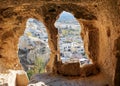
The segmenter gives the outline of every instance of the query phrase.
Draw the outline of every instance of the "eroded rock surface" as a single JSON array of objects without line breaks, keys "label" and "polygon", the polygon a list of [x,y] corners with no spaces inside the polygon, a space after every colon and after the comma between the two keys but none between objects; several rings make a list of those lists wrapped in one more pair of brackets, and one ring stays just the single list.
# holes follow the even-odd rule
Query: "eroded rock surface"
[{"label": "eroded rock surface", "polygon": [[[91,60],[99,65],[100,70],[108,83],[104,85],[107,86],[116,86],[120,86],[118,74],[119,76],[119,47],[117,43],[119,43],[120,31],[120,10],[119,3],[120,5],[120,0],[36,0],[38,1],[33,0],[29,1],[30,0],[15,1],[17,0],[4,0],[0,1],[0,72],[5,72],[9,70],[10,69],[18,70],[22,70],[23,69],[18,58],[17,51],[18,50],[17,46],[19,37],[23,34],[25,27],[26,20],[31,17],[42,21],[46,27],[48,35],[48,40],[51,52],[50,56],[50,60],[47,65],[47,72],[54,72],[54,66],[55,68],[57,62],[61,60],[59,56],[60,52],[58,46],[58,31],[55,27],[54,24],[56,20],[59,16],[61,12],[65,10],[66,11],[71,12],[81,24],[82,26],[82,34],[81,34],[85,44],[85,48],[86,52]],[[100,85],[94,85],[97,86],[102,86],[102,82],[100,82],[94,81],[93,84],[96,83],[100,83]],[[94,76],[95,80],[97,80],[97,76]],[[89,80],[87,79],[83,79],[87,82]],[[88,86],[93,82],[90,82]],[[57,60],[54,59],[57,57]]]},{"label": "eroded rock surface", "polygon": [[37,74],[35,75],[31,78],[31,81],[30,81],[28,86],[108,86],[108,83],[104,76],[100,75],[102,74],[97,75],[94,77],[95,76],[87,78],[72,77],[55,76],[47,74]]}]

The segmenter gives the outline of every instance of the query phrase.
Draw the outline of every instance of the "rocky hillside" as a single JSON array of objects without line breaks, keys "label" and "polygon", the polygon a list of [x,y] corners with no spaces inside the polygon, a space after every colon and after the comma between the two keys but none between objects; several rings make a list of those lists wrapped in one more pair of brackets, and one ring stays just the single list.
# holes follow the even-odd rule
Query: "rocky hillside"
[{"label": "rocky hillside", "polygon": [[47,41],[48,39],[44,25],[40,22],[34,19],[30,18],[30,20],[29,18],[26,24],[26,28],[24,34],[20,37],[19,42],[19,46],[18,44],[19,48],[18,55],[20,59],[22,65],[27,72],[28,69],[32,69],[30,68],[33,67],[35,63],[35,60],[38,58],[46,58],[43,60],[47,61],[49,57],[49,49]]}]

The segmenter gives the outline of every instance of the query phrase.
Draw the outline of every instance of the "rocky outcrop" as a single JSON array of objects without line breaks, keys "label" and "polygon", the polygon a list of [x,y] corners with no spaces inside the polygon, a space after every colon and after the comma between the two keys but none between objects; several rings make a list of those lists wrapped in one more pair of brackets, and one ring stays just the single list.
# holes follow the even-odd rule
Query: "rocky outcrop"
[{"label": "rocky outcrop", "polygon": [[[84,41],[85,45],[85,49],[90,59],[99,66],[101,72],[105,78],[107,82],[108,82],[106,86],[120,86],[119,82],[120,80],[118,76],[119,74],[120,76],[119,69],[119,43],[120,31],[119,27],[120,21],[120,9],[119,5],[120,1],[118,0],[94,0],[96,1],[90,0],[39,0],[36,1],[32,0],[31,1],[25,0],[20,1],[12,0],[2,0],[4,1],[0,1],[0,72],[5,72],[9,70],[10,69],[18,70],[22,70],[23,69],[18,58],[16,50],[17,51],[18,50],[17,46],[18,42],[18,38],[23,34],[25,27],[26,20],[31,17],[35,18],[42,21],[44,24],[46,28],[48,35],[48,45],[49,43],[51,53],[50,54],[50,60],[47,65],[46,67],[50,73],[55,71],[54,67],[59,60],[60,62],[58,43],[58,31],[55,27],[54,24],[56,20],[59,16],[61,12],[65,10],[66,11],[71,12],[81,24],[82,26],[82,37]],[[95,81],[97,77],[98,76],[95,76]],[[57,57],[57,60],[54,59]],[[84,80],[87,81],[87,79]]]},{"label": "rocky outcrop", "polygon": [[45,26],[40,22],[34,19],[30,18],[30,20],[29,18],[26,24],[26,28],[23,35],[20,37],[18,47],[19,48],[18,52],[18,56],[20,60],[20,62],[22,65],[25,71],[27,71],[31,69],[35,66],[35,63],[36,59],[40,58],[43,59],[44,59],[44,63],[48,63],[47,62],[49,58],[49,51],[50,53],[49,49],[47,39],[48,41],[47,32],[45,30]]}]

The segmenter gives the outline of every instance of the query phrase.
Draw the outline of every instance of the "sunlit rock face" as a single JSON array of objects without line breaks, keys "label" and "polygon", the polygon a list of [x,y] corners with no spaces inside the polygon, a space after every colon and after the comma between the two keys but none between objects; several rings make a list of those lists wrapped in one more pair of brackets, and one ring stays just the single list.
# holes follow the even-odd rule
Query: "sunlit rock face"
[{"label": "sunlit rock face", "polygon": [[29,18],[26,24],[26,28],[24,34],[20,37],[18,47],[19,47],[18,54],[21,63],[24,68],[24,69],[26,72],[29,68],[30,70],[32,66],[33,67],[37,58],[42,58],[42,59],[44,58],[45,63],[48,61],[49,57],[49,52],[48,39],[47,33],[44,25],[40,22],[35,19]]},{"label": "sunlit rock face", "polygon": [[[5,72],[9,70],[9,69],[18,70],[22,70],[22,67],[18,58],[17,49],[18,51],[18,46],[17,46],[19,38],[23,33],[25,29],[26,20],[29,18],[35,18],[41,20],[44,24],[47,30],[48,36],[48,43],[50,47],[51,52],[50,55],[50,59],[46,67],[47,71],[52,73],[57,70],[56,69],[55,67],[59,59],[58,57],[59,53],[58,46],[58,31],[54,26],[54,24],[60,13],[65,10],[72,13],[81,24],[82,26],[82,32],[81,34],[85,44],[85,48],[86,52],[89,56],[89,58],[94,62],[92,63],[97,63],[99,67],[101,72],[105,78],[102,78],[109,83],[105,86],[120,86],[120,80],[118,76],[119,74],[120,76],[119,67],[119,53],[120,47],[119,49],[120,25],[119,27],[120,19],[120,9],[119,5],[120,1],[118,0],[112,1],[114,0],[95,0],[97,1],[89,0],[59,0],[55,1],[51,0],[40,0],[42,1],[36,0],[38,1],[32,0],[31,1],[25,0],[21,1],[11,0],[2,0],[4,1],[0,1],[0,72]],[[95,75],[95,80],[97,80],[97,78]],[[56,56],[58,58],[55,60]]]}]

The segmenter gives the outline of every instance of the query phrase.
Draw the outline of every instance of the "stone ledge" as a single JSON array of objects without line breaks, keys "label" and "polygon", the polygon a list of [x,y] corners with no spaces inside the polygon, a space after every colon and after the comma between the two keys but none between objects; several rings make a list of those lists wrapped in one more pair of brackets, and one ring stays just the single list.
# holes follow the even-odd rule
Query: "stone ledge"
[{"label": "stone ledge", "polygon": [[105,78],[102,74],[99,74],[95,76],[82,78],[78,77],[68,77],[57,75],[57,76],[49,74],[44,74],[46,73],[42,74],[37,74],[32,77],[30,81],[28,86],[107,86],[108,84],[107,80]]}]

